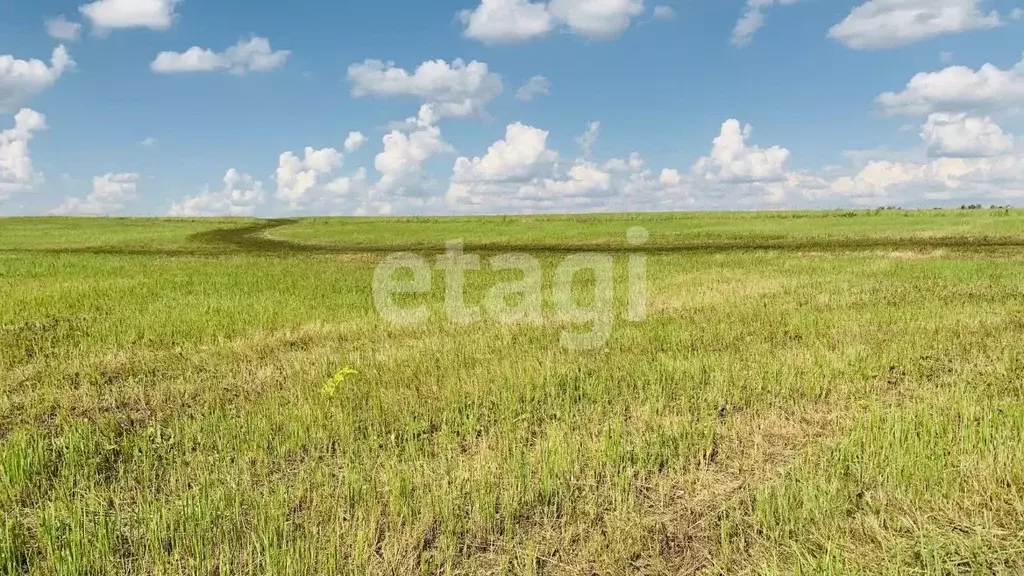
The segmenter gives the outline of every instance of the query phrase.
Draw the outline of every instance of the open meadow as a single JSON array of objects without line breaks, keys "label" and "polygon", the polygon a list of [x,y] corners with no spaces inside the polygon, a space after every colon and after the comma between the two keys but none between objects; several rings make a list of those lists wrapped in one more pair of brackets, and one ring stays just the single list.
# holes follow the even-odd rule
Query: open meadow
[{"label": "open meadow", "polygon": [[[0,218],[0,574],[63,575],[154,574],[1022,574],[1024,558],[1024,210],[981,210],[652,214],[468,218],[152,219]],[[443,313],[445,278],[435,271],[430,292],[403,300],[432,311],[426,325],[386,324],[374,309],[374,268],[392,252],[413,252],[432,262],[453,238],[484,259],[482,271],[467,273],[468,301],[481,302],[492,285],[515,278],[485,265],[491,255],[521,251],[539,258],[545,278],[542,321],[452,323]],[[615,318],[608,341],[591,351],[560,346],[560,333],[577,328],[552,312],[552,277],[560,262],[578,251],[609,254],[615,261]],[[646,253],[647,318],[625,320],[628,253]],[[627,244],[627,230],[637,226],[650,234],[642,246]],[[587,302],[589,282],[581,276],[576,296]]]}]

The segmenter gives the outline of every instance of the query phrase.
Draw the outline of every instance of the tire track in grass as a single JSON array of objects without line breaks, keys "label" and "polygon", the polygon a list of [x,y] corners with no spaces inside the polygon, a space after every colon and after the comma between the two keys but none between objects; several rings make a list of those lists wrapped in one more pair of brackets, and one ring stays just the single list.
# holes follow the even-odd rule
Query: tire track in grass
[{"label": "tire track in grass", "polygon": [[[690,242],[644,246],[643,250],[650,253],[703,252],[709,253],[747,251],[826,252],[886,250],[932,251],[947,250],[984,251],[1024,248],[1024,238],[988,237],[854,238],[817,238],[790,240],[772,238],[752,241],[745,240],[704,242]],[[230,245],[247,252],[277,253],[281,252],[342,254],[407,252],[444,253],[443,242],[403,244],[331,244],[301,242],[266,235],[272,230],[300,222],[295,219],[273,219],[246,227],[214,230],[195,234],[191,238],[198,242]],[[501,244],[466,242],[465,249],[484,253],[493,252],[573,253],[584,251],[603,252],[635,252],[637,247],[618,244],[595,244],[505,243]]]},{"label": "tire track in grass", "polygon": [[[403,244],[329,244],[300,242],[267,235],[270,231],[297,223],[297,219],[282,218],[262,220],[250,225],[215,229],[192,234],[186,238],[195,246],[190,248],[154,248],[123,246],[99,246],[56,248],[0,248],[0,253],[88,254],[111,255],[196,256],[215,256],[235,254],[291,255],[296,254],[383,254],[397,252],[414,252],[422,254],[439,254],[444,252],[443,242]],[[1024,238],[1008,237],[950,237],[915,238],[812,238],[791,240],[776,238],[652,244],[643,247],[643,251],[650,254],[691,253],[719,253],[761,251],[825,253],[874,251],[878,250],[922,252],[944,250],[972,253],[988,253],[1002,251],[1008,255],[1017,255],[1024,246]],[[559,254],[585,252],[636,252],[636,247],[617,243],[599,244],[522,243],[518,244],[475,243],[467,242],[464,249],[480,253],[515,252]]]}]

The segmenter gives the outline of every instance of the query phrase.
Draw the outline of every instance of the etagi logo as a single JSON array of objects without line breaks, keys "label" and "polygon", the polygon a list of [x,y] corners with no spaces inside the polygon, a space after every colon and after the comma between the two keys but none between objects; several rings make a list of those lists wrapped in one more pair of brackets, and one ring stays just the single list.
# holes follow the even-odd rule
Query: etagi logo
[{"label": "etagi logo", "polygon": [[[486,264],[494,272],[519,271],[519,280],[495,284],[487,292],[480,307],[467,304],[465,296],[467,272],[481,272],[484,258],[478,255],[465,253],[462,240],[446,242],[446,252],[436,258],[435,266],[444,275],[445,293],[443,312],[448,321],[461,325],[476,323],[488,318],[503,324],[527,323],[544,324],[543,299],[544,277],[540,261],[530,254],[514,253],[499,254],[488,258]],[[563,331],[560,337],[561,344],[569,349],[583,350],[600,348],[610,337],[614,320],[614,257],[608,253],[585,252],[568,255],[558,264],[553,277],[553,319],[558,322],[587,327],[587,332]],[[375,269],[373,280],[373,296],[376,310],[386,322],[400,326],[424,324],[431,319],[428,306],[403,307],[396,303],[396,296],[432,292],[433,272],[426,259],[412,253],[396,253],[385,258]],[[626,320],[637,323],[647,317],[647,255],[638,251],[625,252],[628,275]],[[633,227],[626,232],[627,245],[639,248],[648,242],[649,233],[643,227]],[[588,278],[593,278],[592,295],[587,290]]]}]

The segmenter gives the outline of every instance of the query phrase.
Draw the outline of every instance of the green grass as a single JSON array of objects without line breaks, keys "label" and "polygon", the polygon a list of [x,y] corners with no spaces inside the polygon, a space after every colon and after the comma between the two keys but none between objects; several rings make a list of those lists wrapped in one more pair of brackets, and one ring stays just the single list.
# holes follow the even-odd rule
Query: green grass
[{"label": "green grass", "polygon": [[370,218],[330,219],[308,219],[274,231],[272,236],[302,243],[360,248],[371,246],[423,246],[435,248],[446,240],[462,238],[471,244],[502,249],[509,246],[541,247],[546,246],[576,247],[622,245],[629,226],[642,225],[651,233],[653,246],[706,245],[716,243],[739,245],[775,242],[786,244],[899,240],[912,242],[940,239],[1019,239],[1024,223],[1024,210],[936,211],[929,213],[884,210],[872,212],[790,212],[623,214],[580,216],[525,216],[418,218],[390,219],[383,230],[378,220]]},{"label": "green grass", "polygon": [[[981,211],[705,214],[433,219],[313,219],[263,224],[244,220],[0,219],[0,573],[7,574],[524,574],[1018,574],[1024,572],[1024,230],[1024,211]],[[540,325],[449,324],[440,313],[445,287],[437,272],[432,293],[419,297],[436,312],[427,326],[400,328],[384,325],[372,308],[371,276],[389,246],[437,251],[445,239],[464,238],[468,247],[532,249],[542,261],[549,290],[554,268],[572,249],[608,249],[615,255],[617,288],[625,285],[625,232],[637,224],[650,230],[649,318],[639,324],[618,320],[606,346],[593,352],[559,347],[563,323],[549,314]],[[469,275],[470,300],[477,301],[500,277],[488,271]]]},{"label": "green grass", "polygon": [[54,218],[26,217],[0,221],[0,250],[6,251],[32,249],[73,250],[116,248],[139,250],[162,250],[192,248],[195,244],[189,240],[190,235],[230,227],[236,227],[247,221],[239,219],[165,219],[99,218]]}]

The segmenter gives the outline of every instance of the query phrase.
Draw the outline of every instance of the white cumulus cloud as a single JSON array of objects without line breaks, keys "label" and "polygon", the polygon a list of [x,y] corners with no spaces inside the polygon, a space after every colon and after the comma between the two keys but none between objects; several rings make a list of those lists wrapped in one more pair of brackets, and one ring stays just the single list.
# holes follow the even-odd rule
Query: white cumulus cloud
[{"label": "white cumulus cloud", "polygon": [[522,101],[530,101],[536,97],[541,95],[545,95],[549,94],[551,87],[551,83],[546,77],[539,75],[535,75],[522,85],[516,92],[515,99]]},{"label": "white cumulus cloud", "polygon": [[643,0],[551,0],[547,3],[524,0],[482,0],[477,9],[460,11],[459,18],[466,27],[464,33],[467,37],[488,43],[505,43],[526,41],[544,36],[561,27],[576,35],[595,40],[606,40],[615,38],[627,29],[633,19],[643,14],[644,10]]},{"label": "white cumulus cloud", "polygon": [[478,213],[710,209],[900,205],[909,207],[969,203],[1000,203],[1012,198],[1024,198],[1024,156],[1013,147],[1014,139],[987,117],[962,114],[932,115],[921,132],[927,146],[907,151],[872,150],[869,155],[851,153],[853,167],[828,166],[816,171],[796,171],[786,167],[791,153],[778,145],[766,149],[751,144],[751,129],[736,120],[725,121],[710,154],[698,160],[688,172],[674,167],[649,169],[640,154],[598,162],[582,157],[564,163],[558,152],[547,147],[547,131],[520,124],[509,125],[504,138],[492,144],[483,156],[457,158],[444,197],[445,208],[459,212]]},{"label": "white cumulus cloud", "polygon": [[935,157],[954,157],[969,158],[995,156],[1011,152],[1014,148],[1014,139],[1012,135],[1005,134],[1000,126],[989,117],[977,117],[960,114],[937,113],[930,115],[921,130],[921,137],[926,144],[929,155]]},{"label": "white cumulus cloud", "polygon": [[14,127],[0,132],[0,200],[12,193],[30,188],[42,179],[42,175],[35,170],[30,154],[29,143],[36,133],[47,128],[45,116],[31,109],[22,109],[14,117]]},{"label": "white cumulus cloud", "polygon": [[518,123],[507,125],[505,138],[494,142],[482,157],[460,157],[456,160],[453,171],[453,180],[467,182],[477,181],[498,182],[529,179],[547,171],[558,158],[558,154],[547,148],[548,131]]},{"label": "white cumulus cloud", "polygon": [[166,30],[170,28],[175,18],[175,9],[180,0],[98,0],[82,6],[78,9],[84,17],[89,20],[94,29],[101,34],[117,29],[140,28],[146,28],[154,30]]},{"label": "white cumulus cloud", "polygon": [[593,163],[581,160],[574,163],[564,178],[545,178],[535,183],[528,184],[520,188],[519,195],[521,199],[536,199],[599,196],[604,196],[610,193],[612,189],[612,174],[604,170]]},{"label": "white cumulus cloud", "polygon": [[339,198],[350,197],[362,193],[368,192],[368,185],[367,172],[365,168],[360,167],[352,175],[336,178],[327,183],[324,188],[328,195],[335,198]]},{"label": "white cumulus cloud", "polygon": [[720,135],[714,139],[711,155],[700,158],[693,167],[693,173],[704,180],[729,183],[778,181],[783,178],[785,173],[785,164],[790,156],[789,150],[776,146],[766,149],[747,145],[753,131],[750,125],[742,126],[738,120],[729,119],[722,125]]},{"label": "white cumulus cloud", "polygon": [[347,153],[351,153],[361,148],[367,139],[361,132],[353,131],[348,134],[344,143],[344,148]]},{"label": "white cumulus cloud", "polygon": [[841,22],[830,29],[828,35],[846,46],[856,49],[873,49],[899,47],[945,34],[970,30],[995,28],[1001,25],[1001,18],[996,11],[985,11],[982,7],[987,0],[870,0],[857,7]]},{"label": "white cumulus cloud", "polygon": [[960,199],[966,201],[996,201],[1015,196],[1024,198],[1024,158],[1012,154],[988,158],[939,158],[924,162],[881,160],[871,161],[856,174],[837,178],[829,184],[828,192],[852,199],[855,204],[868,205],[942,203]]},{"label": "white cumulus cloud", "polygon": [[423,123],[429,125],[444,117],[465,117],[481,114],[488,103],[504,91],[501,76],[490,71],[486,63],[475,61],[467,63],[459,58],[450,64],[442,59],[423,62],[412,72],[396,67],[392,61],[387,63],[377,60],[367,60],[361,63],[351,65],[348,69],[348,78],[352,85],[352,95],[356,97],[373,96],[384,98],[406,96],[418,98],[425,103],[420,113]]},{"label": "white cumulus cloud", "polygon": [[170,51],[160,52],[151,64],[152,71],[163,74],[189,73],[227,71],[233,74],[240,75],[250,72],[263,72],[273,70],[284,65],[291,53],[287,50],[273,50],[268,39],[260,37],[253,37],[248,40],[243,40],[223,52],[215,52],[209,49],[194,46],[181,53]]},{"label": "white cumulus cloud", "polygon": [[101,215],[117,213],[123,208],[125,204],[135,198],[140,175],[136,173],[108,173],[101,176],[94,177],[92,181],[92,192],[83,198],[72,197],[66,198],[62,204],[52,211],[53,214],[70,215],[74,214],[87,215]]},{"label": "white cumulus cloud", "polygon": [[179,73],[209,72],[227,69],[230,65],[225,56],[208,49],[194,46],[181,53],[169,51],[159,53],[151,64],[151,68],[154,72],[166,74]]},{"label": "white cumulus cloud", "polygon": [[600,121],[592,121],[588,123],[586,130],[574,140],[579,145],[584,157],[587,158],[591,157],[593,147],[596,143],[599,137],[600,125]]},{"label": "white cumulus cloud", "polygon": [[548,131],[521,124],[509,124],[504,138],[491,145],[484,155],[472,158],[464,156],[456,160],[444,198],[447,209],[471,213],[670,210],[701,208],[775,207],[791,198],[801,198],[808,186],[817,189],[828,186],[822,178],[785,171],[789,151],[778,147],[763,149],[748,144],[751,129],[742,127],[738,121],[730,120],[725,123],[710,156],[700,159],[690,172],[668,167],[656,171],[649,168],[640,154],[634,152],[626,158],[614,158],[601,162],[589,158],[600,124],[594,121],[577,141],[581,146],[581,157],[564,162],[558,152],[548,148]]},{"label": "white cumulus cloud", "polygon": [[55,83],[66,71],[73,68],[76,64],[70,58],[64,46],[62,45],[54,49],[49,64],[37,59],[23,60],[17,59],[10,55],[0,55],[0,113],[11,112],[25,102]]},{"label": "white cumulus cloud", "polygon": [[612,197],[646,178],[643,159],[634,153],[629,160],[611,160],[601,165],[583,158],[575,160],[566,170],[559,166],[559,154],[547,147],[548,131],[516,122],[507,126],[504,138],[493,143],[483,156],[457,158],[444,200],[447,206],[462,211],[481,212],[510,211],[592,210],[608,205]]},{"label": "white cumulus cloud", "polygon": [[280,155],[275,177],[277,187],[276,198],[297,205],[310,201],[313,195],[318,192],[317,188],[324,183],[324,179],[342,165],[343,155],[333,148],[314,149],[313,147],[305,147],[304,156],[300,157],[288,150]]},{"label": "white cumulus cloud", "polygon": [[791,5],[800,0],[747,0],[743,13],[733,29],[730,41],[733,46],[740,47],[748,45],[752,40],[754,36],[765,24],[767,10],[777,4],[782,5]]},{"label": "white cumulus cloud", "polygon": [[628,28],[633,18],[640,16],[644,11],[643,0],[551,0],[548,5],[548,9],[555,18],[564,23],[572,33],[591,39],[600,40],[614,39]]},{"label": "white cumulus cloud", "polygon": [[381,176],[375,187],[379,193],[397,193],[416,185],[423,179],[422,165],[429,159],[450,150],[450,146],[443,140],[440,130],[437,126],[423,126],[409,132],[394,130],[383,137],[383,151],[376,155],[374,165]]},{"label": "white cumulus cloud", "polygon": [[220,190],[212,190],[207,187],[200,194],[187,197],[171,206],[169,214],[173,216],[250,216],[254,214],[257,206],[263,203],[265,199],[262,182],[254,180],[249,174],[242,173],[235,169],[229,169],[223,178],[223,184]]},{"label": "white cumulus cloud", "polygon": [[482,0],[480,5],[475,10],[465,10],[459,13],[459,18],[466,27],[464,34],[468,37],[489,43],[516,42],[526,41],[546,35],[555,28],[556,22],[544,3],[537,3],[526,0]]},{"label": "white cumulus cloud", "polygon": [[1024,106],[1024,58],[1012,68],[1003,70],[987,62],[976,71],[964,66],[952,66],[936,72],[915,74],[901,92],[886,92],[876,97],[876,102],[886,114],[926,115],[935,112],[967,112],[1012,111]]},{"label": "white cumulus cloud", "polygon": [[48,35],[53,39],[71,42],[77,41],[80,37],[82,27],[80,23],[68,21],[65,16],[61,15],[54,18],[50,18],[45,21],[45,25]]},{"label": "white cumulus cloud", "polygon": [[345,176],[335,176],[343,163],[343,154],[332,148],[315,149],[311,147],[306,147],[302,158],[288,151],[280,155],[275,178],[277,189],[275,196],[278,200],[286,202],[290,210],[333,214],[351,212],[340,207],[354,203],[359,203],[371,193],[365,168],[359,168],[352,174]]}]

